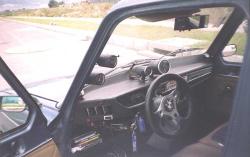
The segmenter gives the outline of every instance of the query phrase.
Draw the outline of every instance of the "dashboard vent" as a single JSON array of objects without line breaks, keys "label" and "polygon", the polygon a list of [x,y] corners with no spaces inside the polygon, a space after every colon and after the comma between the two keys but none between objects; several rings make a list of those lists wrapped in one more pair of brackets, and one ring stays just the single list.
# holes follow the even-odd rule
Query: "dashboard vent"
[{"label": "dashboard vent", "polygon": [[88,107],[85,108],[86,112],[88,116],[94,116],[107,115],[112,114],[111,106],[105,105],[107,106],[102,106]]},{"label": "dashboard vent", "polygon": [[187,75],[187,81],[190,82],[194,80],[198,79],[204,76],[208,75],[212,73],[212,67],[209,67],[205,68],[192,72]]},{"label": "dashboard vent", "polygon": [[95,116],[97,114],[94,107],[89,107],[87,108],[86,109],[87,115],[90,116]]}]

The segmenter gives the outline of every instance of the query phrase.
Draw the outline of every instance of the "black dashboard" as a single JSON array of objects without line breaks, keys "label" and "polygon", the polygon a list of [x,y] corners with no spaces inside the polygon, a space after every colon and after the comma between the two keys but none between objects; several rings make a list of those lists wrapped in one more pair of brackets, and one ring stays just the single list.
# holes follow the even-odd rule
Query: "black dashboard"
[{"label": "black dashboard", "polygon": [[[136,112],[144,107],[147,90],[150,84],[158,75],[152,75],[143,81],[130,78],[130,68],[124,68],[106,78],[106,82],[102,85],[89,85],[84,88],[84,95],[79,103],[78,114],[81,119],[87,123],[84,124],[91,125],[97,125],[93,122],[103,121],[120,120],[126,118],[133,117]],[[191,87],[195,86],[203,81],[208,78],[212,73],[213,68],[212,64],[206,56],[207,55],[197,55],[195,56],[191,56],[178,58],[174,58],[164,59],[164,65],[169,67],[164,69],[168,69],[167,73],[172,73],[177,74],[184,78],[188,83]],[[166,87],[169,88],[173,88],[170,86],[174,86],[173,83]]]}]

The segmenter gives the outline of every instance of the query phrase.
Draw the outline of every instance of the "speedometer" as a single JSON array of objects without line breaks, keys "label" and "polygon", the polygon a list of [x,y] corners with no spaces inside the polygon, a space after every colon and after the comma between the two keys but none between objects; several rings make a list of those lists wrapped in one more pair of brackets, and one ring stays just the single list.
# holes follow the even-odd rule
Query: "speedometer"
[{"label": "speedometer", "polygon": [[168,81],[166,85],[168,90],[169,91],[175,89],[176,89],[177,85],[176,81],[174,80],[170,81]]},{"label": "speedometer", "polygon": [[165,95],[169,92],[175,89],[176,89],[177,85],[176,81],[172,80],[170,81],[168,81],[161,83],[156,91],[156,94],[159,95]]},{"label": "speedometer", "polygon": [[158,71],[163,74],[163,73],[167,73],[169,70],[169,66],[170,68],[169,63],[167,60],[161,60],[160,62],[159,60],[158,67]]}]

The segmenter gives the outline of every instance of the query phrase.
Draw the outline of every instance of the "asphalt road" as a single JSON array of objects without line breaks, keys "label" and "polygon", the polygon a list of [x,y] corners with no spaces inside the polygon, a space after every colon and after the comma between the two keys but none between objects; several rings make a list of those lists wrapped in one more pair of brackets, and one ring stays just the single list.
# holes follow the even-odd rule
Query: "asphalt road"
[{"label": "asphalt road", "polygon": [[[28,109],[23,111],[19,112],[10,112],[0,111],[0,132],[6,132],[21,125],[25,124],[26,121],[28,117],[29,113]],[[45,106],[44,105],[41,109],[45,116],[47,120],[48,124],[55,118],[58,112],[52,108],[52,109]]]},{"label": "asphalt road", "polygon": [[[0,55],[14,72],[21,81],[24,84],[46,80],[53,78],[71,75],[75,74],[84,55],[89,44],[89,41],[81,41],[73,36],[67,34],[59,33],[20,23],[0,20],[0,27],[1,30],[0,35]],[[4,88],[1,84],[0,88]]]},{"label": "asphalt road", "polygon": [[[57,92],[62,92],[64,93],[59,95],[65,95],[70,85],[87,50],[91,41],[85,41],[79,37],[80,31],[75,30],[75,35],[51,30],[33,25],[0,19],[0,55],[23,84],[28,88],[37,84],[41,84],[51,82],[59,82],[59,80],[66,78],[68,83],[63,86],[57,84]],[[107,53],[119,55],[118,65],[120,65],[142,57],[141,54],[137,54],[135,51],[108,44],[103,51]],[[55,90],[48,89],[49,87],[44,87],[44,93],[47,95],[55,95]],[[0,77],[0,91],[9,87]],[[38,93],[34,93],[42,96],[44,96]],[[46,97],[51,99],[54,97]],[[40,87],[39,91],[41,91]]]},{"label": "asphalt road", "polygon": [[[19,126],[21,124],[19,124],[12,119],[10,115],[9,115],[4,112],[0,111],[0,131],[2,132],[6,132]],[[17,116],[21,116],[19,115],[21,114],[17,115]]]}]

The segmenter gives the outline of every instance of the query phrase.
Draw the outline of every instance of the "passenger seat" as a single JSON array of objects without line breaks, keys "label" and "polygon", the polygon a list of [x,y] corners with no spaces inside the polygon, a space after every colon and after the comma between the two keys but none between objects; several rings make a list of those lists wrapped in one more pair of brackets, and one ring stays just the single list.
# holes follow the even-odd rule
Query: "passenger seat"
[{"label": "passenger seat", "polygon": [[200,140],[199,141],[199,142],[188,146],[184,148],[177,153],[172,156],[173,157],[221,157],[222,155],[222,148],[224,147],[225,139],[227,131],[227,124],[224,124],[216,129],[211,133],[205,137]]}]

